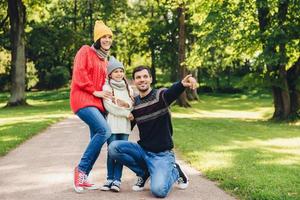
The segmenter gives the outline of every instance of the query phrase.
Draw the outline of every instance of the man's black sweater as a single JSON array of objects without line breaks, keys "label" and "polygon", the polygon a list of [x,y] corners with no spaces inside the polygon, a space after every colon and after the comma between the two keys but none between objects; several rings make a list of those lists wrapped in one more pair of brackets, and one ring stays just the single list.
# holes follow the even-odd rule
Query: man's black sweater
[{"label": "man's black sweater", "polygon": [[178,98],[185,88],[181,82],[177,82],[168,89],[152,89],[150,93],[144,97],[137,96],[135,99],[134,108],[132,112],[140,132],[140,139],[138,143],[144,150],[153,152],[157,153],[173,149],[173,142],[172,138],[173,132],[171,120],[171,116],[169,110],[169,105]]}]

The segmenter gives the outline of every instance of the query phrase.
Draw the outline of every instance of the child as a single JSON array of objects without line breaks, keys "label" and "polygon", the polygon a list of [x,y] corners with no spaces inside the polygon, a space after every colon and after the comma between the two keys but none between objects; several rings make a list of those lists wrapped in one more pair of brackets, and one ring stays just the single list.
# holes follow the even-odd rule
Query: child
[{"label": "child", "polygon": [[[111,137],[107,141],[108,145],[115,140],[128,140],[129,135],[131,131],[130,117],[132,116],[131,113],[133,102],[133,90],[128,84],[124,76],[124,67],[122,63],[112,56],[110,57],[107,69],[108,79],[103,87],[103,91],[107,91],[111,92],[113,97],[112,100],[108,99],[104,99],[104,105],[108,113],[107,121],[111,128],[112,133]],[[101,190],[106,191],[111,190],[115,192],[119,192],[120,190],[122,171],[123,166],[119,163],[107,156],[107,180],[105,184],[101,187]]]}]

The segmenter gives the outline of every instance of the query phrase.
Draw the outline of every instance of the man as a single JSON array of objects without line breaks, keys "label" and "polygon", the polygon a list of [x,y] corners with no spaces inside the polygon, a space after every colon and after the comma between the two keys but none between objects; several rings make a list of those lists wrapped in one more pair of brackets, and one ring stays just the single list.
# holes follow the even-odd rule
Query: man
[{"label": "man", "polygon": [[152,79],[150,69],[144,66],[139,66],[133,70],[133,77],[134,83],[140,94],[135,98],[134,107],[132,113],[140,132],[140,140],[136,143],[128,141],[114,141],[109,146],[109,154],[112,158],[125,165],[137,174],[138,180],[132,189],[136,191],[143,190],[145,183],[149,176],[151,181],[150,186],[151,191],[154,196],[162,198],[167,196],[171,190],[173,184],[177,181],[181,189],[186,189],[189,183],[188,178],[181,169],[179,165],[175,163],[175,157],[172,150],[173,146],[172,134],[173,134],[170,112],[168,108],[171,103],[176,100],[185,89],[187,87],[192,89],[196,89],[196,80],[190,75],[186,76],[183,80],[174,84],[168,89],[152,89],[151,87]]}]

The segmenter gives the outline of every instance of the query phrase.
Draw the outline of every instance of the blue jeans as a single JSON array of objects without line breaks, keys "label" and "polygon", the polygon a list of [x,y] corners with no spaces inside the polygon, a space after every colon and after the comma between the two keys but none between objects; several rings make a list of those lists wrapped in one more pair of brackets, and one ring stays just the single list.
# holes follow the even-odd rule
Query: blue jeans
[{"label": "blue jeans", "polygon": [[150,174],[151,183],[150,184],[150,188],[153,195],[157,197],[166,197],[172,189],[172,185],[178,180],[179,176],[178,170],[176,169],[175,162],[175,157],[173,151],[167,151],[156,153],[145,151],[139,144],[127,141],[113,141],[109,146],[109,153],[110,157],[116,160],[129,168],[139,176],[142,177],[147,173],[147,169]]},{"label": "blue jeans", "polygon": [[[114,180],[121,182],[121,178],[122,174],[123,165],[118,162],[110,157],[108,153],[107,158],[107,180],[111,180],[116,181]],[[107,141],[108,145],[112,142],[118,140],[122,140],[127,141],[129,136],[128,134],[112,134],[108,140]]]},{"label": "blue jeans", "polygon": [[90,172],[92,168],[100,153],[101,149],[103,145],[111,135],[111,131],[102,113],[95,107],[86,107],[81,109],[75,114],[89,126],[90,132],[90,141],[82,157],[78,166],[79,169],[84,172],[88,175]]}]

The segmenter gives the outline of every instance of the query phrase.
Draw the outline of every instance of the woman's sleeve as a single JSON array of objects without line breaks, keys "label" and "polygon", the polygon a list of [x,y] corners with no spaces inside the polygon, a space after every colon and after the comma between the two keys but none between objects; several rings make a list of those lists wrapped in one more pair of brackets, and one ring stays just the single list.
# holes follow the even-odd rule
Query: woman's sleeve
[{"label": "woman's sleeve", "polygon": [[79,87],[81,89],[91,94],[96,90],[94,85],[92,81],[90,79],[88,73],[88,54],[87,47],[82,47],[78,52],[75,57],[74,63],[73,76],[73,83]]}]

